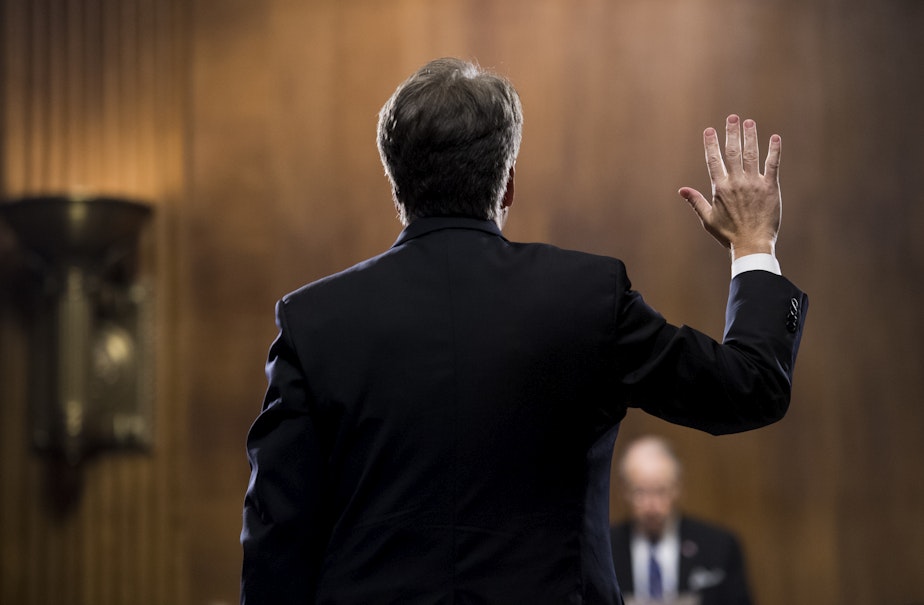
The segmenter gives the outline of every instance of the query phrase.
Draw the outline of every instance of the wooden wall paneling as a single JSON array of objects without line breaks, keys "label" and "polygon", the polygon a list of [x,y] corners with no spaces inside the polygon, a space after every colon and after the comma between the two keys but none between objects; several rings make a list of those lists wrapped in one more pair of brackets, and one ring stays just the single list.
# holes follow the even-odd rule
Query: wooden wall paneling
[{"label": "wooden wall paneling", "polygon": [[273,263],[278,198],[268,118],[272,96],[271,33],[267,27],[272,3],[232,2],[193,3],[190,96],[191,101],[190,194],[181,211],[187,271],[183,279],[183,310],[188,319],[184,332],[185,339],[187,420],[191,437],[188,462],[189,541],[190,574],[197,579],[189,588],[192,603],[236,603],[240,569],[239,536],[243,493],[248,471],[243,447],[246,430],[258,410],[262,388],[262,362],[273,333],[271,296],[275,275]]},{"label": "wooden wall paneling", "polygon": [[273,25],[274,111],[270,117],[273,134],[274,163],[279,166],[280,204],[279,238],[282,244],[280,261],[287,259],[287,289],[351,265],[390,246],[400,230],[374,142],[378,109],[399,81],[399,69],[391,60],[400,44],[396,26],[402,6],[376,3],[357,3],[342,7],[332,3],[292,7],[283,3],[275,9]]},{"label": "wooden wall paneling", "polygon": [[30,341],[24,320],[29,304],[24,291],[32,286],[19,251],[4,235],[0,293],[0,392],[4,455],[0,461],[0,601],[23,603],[185,603],[187,567],[182,538],[182,504],[178,476],[182,469],[185,423],[176,397],[173,298],[175,252],[171,247],[172,210],[184,193],[182,72],[185,30],[184,10],[180,1],[41,0],[29,2],[2,1],[2,113],[0,117],[0,192],[4,198],[62,192],[128,196],[153,203],[156,217],[142,239],[142,283],[153,292],[156,340],[155,442],[149,454],[107,453],[86,461],[80,470],[81,494],[70,507],[54,504],[68,473],[32,452],[26,422]]},{"label": "wooden wall paneling", "polygon": [[[3,488],[0,492],[0,527],[3,539],[0,543],[0,594],[14,602],[26,602],[24,597],[28,589],[28,560],[24,553],[27,542],[29,516],[26,510],[30,503],[27,498],[31,468],[23,443],[27,428],[25,399],[27,394],[26,375],[27,363],[20,351],[24,350],[28,341],[21,325],[14,321],[15,314],[21,310],[22,301],[12,295],[13,290],[6,285],[23,283],[14,276],[11,269],[0,264],[4,288],[0,289],[0,372],[4,379],[0,383],[3,421],[0,425],[0,456],[3,464],[1,473]],[[12,247],[3,247],[4,257],[11,253]]]},{"label": "wooden wall paneling", "polygon": [[837,378],[837,396],[841,406],[837,429],[843,436],[842,488],[836,511],[842,532],[840,568],[847,592],[858,599],[905,603],[921,598],[920,589],[905,580],[919,566],[924,515],[904,512],[924,507],[920,465],[920,445],[924,436],[924,415],[919,404],[921,394],[919,342],[923,333],[917,293],[921,290],[914,269],[920,267],[920,240],[922,187],[920,139],[924,125],[915,104],[924,83],[913,68],[924,49],[924,45],[911,29],[924,23],[924,11],[918,3],[892,3],[877,8],[855,5],[839,13],[839,26],[831,33],[840,59],[832,66],[831,93],[838,101],[832,108],[832,133],[837,142],[832,164],[832,195],[845,202],[850,211],[832,216],[842,237],[835,242],[842,261],[831,267],[847,286],[830,299],[836,330],[829,335],[838,346],[843,370]]},{"label": "wooden wall paneling", "polygon": [[[849,246],[876,247],[877,236],[863,236],[833,199],[862,203],[849,195],[856,162],[831,152],[841,144],[856,145],[846,121],[870,124],[863,107],[843,108],[839,97],[857,84],[866,91],[870,70],[842,57],[861,18],[826,3],[763,5],[697,1],[668,9],[642,2],[512,3],[404,1],[384,7],[366,2],[300,4],[278,0],[256,22],[269,31],[270,98],[266,105],[276,199],[272,279],[278,293],[379,251],[398,229],[380,222],[382,179],[372,147],[373,114],[397,82],[430,57],[451,54],[474,58],[511,76],[523,95],[527,126],[518,173],[518,198],[508,232],[516,239],[540,239],[625,257],[638,286],[672,319],[720,332],[728,271],[723,252],[706,238],[674,192],[681,183],[708,188],[701,152],[701,130],[733,111],[759,119],[763,144],[772,131],[783,133],[785,218],[781,250],[784,271],[812,294],[813,309],[797,375],[793,410],[785,421],[760,433],[714,439],[630,415],[622,437],[647,430],[668,432],[687,454],[695,489],[687,496],[690,508],[740,529],[748,547],[756,593],[762,602],[836,603],[856,585],[874,586],[878,572],[858,570],[868,561],[859,551],[844,555],[847,526],[845,488],[857,490],[858,511],[870,512],[869,490],[845,468],[854,436],[869,420],[854,388],[870,358],[839,335],[853,314],[836,308],[848,274],[875,282],[875,265],[855,264]],[[893,7],[875,18],[905,31],[916,17]],[[265,293],[245,314],[254,322],[253,332],[273,332],[259,316],[272,298]],[[902,55],[915,45],[902,35],[900,44],[878,38],[882,52]],[[903,494],[916,494],[907,469],[899,465],[891,479],[907,484]],[[898,391],[919,394],[921,385],[901,379]],[[887,422],[916,419],[913,413],[889,413]],[[229,493],[219,504],[238,510],[241,503]],[[839,375],[846,366],[859,375],[845,385]],[[914,451],[914,429],[901,442]],[[856,301],[849,306],[857,314],[867,304]],[[915,519],[904,518],[902,525],[916,529]],[[862,475],[874,473],[869,463],[862,463]],[[876,544],[866,535],[855,544]],[[202,183],[215,177],[203,169]],[[854,83],[844,90],[838,77]],[[894,217],[879,220],[896,228]],[[845,565],[854,577],[844,581]],[[881,317],[881,329],[893,320]]]},{"label": "wooden wall paneling", "polygon": [[[452,54],[475,59],[511,77],[523,96],[526,123],[510,237],[551,242],[624,257],[637,287],[670,319],[720,333],[727,277],[724,252],[708,240],[674,192],[680,184],[708,187],[701,151],[701,130],[733,111],[759,119],[762,144],[773,130],[783,135],[784,226],[779,249],[784,271],[813,298],[790,413],[781,423],[757,433],[716,438],[668,426],[633,411],[622,429],[621,440],[652,430],[671,436],[687,460],[689,509],[735,527],[745,540],[756,596],[761,603],[911,602],[924,599],[914,566],[924,542],[922,456],[924,380],[918,374],[924,288],[913,277],[924,267],[919,139],[924,125],[915,105],[923,83],[915,76],[924,6],[913,1],[881,4],[691,2],[669,7],[643,2],[475,1],[223,1],[83,0],[4,3],[0,185],[6,195],[85,184],[156,200],[159,208],[149,241],[163,331],[158,346],[158,440],[151,459],[105,458],[90,466],[82,509],[68,523],[35,508],[44,475],[15,425],[23,422],[25,334],[16,319],[18,300],[0,291],[0,538],[0,601],[23,602],[122,602],[151,587],[137,602],[236,602],[241,501],[247,473],[242,441],[266,385],[261,366],[273,335],[272,304],[284,292],[385,249],[399,232],[374,146],[375,113],[400,80],[429,58]],[[4,255],[0,270],[8,278],[17,262]],[[624,510],[614,485],[612,515]],[[0,231],[0,254],[12,248]]]}]

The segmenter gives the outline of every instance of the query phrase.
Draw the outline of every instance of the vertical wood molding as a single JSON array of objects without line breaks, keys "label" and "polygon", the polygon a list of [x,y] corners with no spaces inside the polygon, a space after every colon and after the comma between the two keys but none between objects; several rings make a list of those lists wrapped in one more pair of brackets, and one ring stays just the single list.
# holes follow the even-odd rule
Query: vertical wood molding
[{"label": "vertical wood molding", "polygon": [[[143,277],[154,293],[156,386],[154,444],[148,453],[104,452],[81,467],[81,494],[72,509],[57,511],[47,491],[65,477],[31,450],[27,429],[27,384],[29,340],[22,314],[25,304],[7,286],[26,283],[27,277],[11,256],[0,267],[0,351],[0,603],[101,605],[187,603],[188,589],[183,518],[182,474],[185,443],[185,409],[179,400],[175,366],[177,311],[171,291],[176,283],[175,214],[185,194],[184,144],[188,7],[180,0],[0,0],[0,61],[0,196],[7,198],[52,193],[122,196],[146,201],[155,207],[154,221],[142,240]],[[6,234],[0,237],[0,254],[14,253],[13,243]]]},{"label": "vertical wood molding", "polygon": [[159,200],[168,189],[177,187],[181,171],[180,159],[174,156],[170,167],[161,158],[174,147],[183,123],[181,117],[185,64],[178,55],[186,46],[183,4],[174,0],[35,0],[28,2],[4,0],[4,147],[1,186],[6,197],[27,194],[84,192]]}]

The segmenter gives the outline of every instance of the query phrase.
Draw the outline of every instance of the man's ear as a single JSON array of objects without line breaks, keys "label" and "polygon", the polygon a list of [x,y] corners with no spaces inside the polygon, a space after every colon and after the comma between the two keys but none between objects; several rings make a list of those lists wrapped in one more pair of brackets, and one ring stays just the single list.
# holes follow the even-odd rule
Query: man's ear
[{"label": "man's ear", "polygon": [[515,191],[514,181],[515,173],[515,167],[510,167],[506,188],[502,200],[502,208],[507,209],[513,204]]}]

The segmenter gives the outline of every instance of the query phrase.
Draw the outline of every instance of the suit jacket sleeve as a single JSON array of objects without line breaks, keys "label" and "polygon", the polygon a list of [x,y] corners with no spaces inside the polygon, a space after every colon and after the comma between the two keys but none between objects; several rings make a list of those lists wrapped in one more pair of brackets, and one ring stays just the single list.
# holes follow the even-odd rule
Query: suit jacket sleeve
[{"label": "suit jacket sleeve", "polygon": [[791,393],[793,370],[808,306],[808,297],[785,278],[765,271],[748,271],[735,277],[731,283],[726,313],[725,335],[722,344],[687,326],[676,327],[650,319],[653,312],[634,292],[628,295],[619,313],[618,331],[629,348],[623,359],[630,369],[623,380],[628,392],[629,404],[668,421],[717,434],[739,432],[767,425],[782,418],[788,408]]},{"label": "suit jacket sleeve", "polygon": [[248,457],[251,467],[250,481],[245,497],[241,541],[243,548],[243,564],[241,586],[241,603],[311,603],[316,590],[316,585],[327,536],[323,487],[326,483],[321,441],[308,397],[308,389],[286,326],[285,303],[279,302],[276,313],[279,333],[270,350],[266,368],[268,384],[262,411],[250,429],[247,440]]},{"label": "suit jacket sleeve", "polygon": [[740,543],[733,535],[730,542],[730,551],[727,572],[727,579],[723,588],[726,594],[722,601],[731,605],[751,605],[752,603],[748,587],[747,576],[745,566],[744,555]]}]

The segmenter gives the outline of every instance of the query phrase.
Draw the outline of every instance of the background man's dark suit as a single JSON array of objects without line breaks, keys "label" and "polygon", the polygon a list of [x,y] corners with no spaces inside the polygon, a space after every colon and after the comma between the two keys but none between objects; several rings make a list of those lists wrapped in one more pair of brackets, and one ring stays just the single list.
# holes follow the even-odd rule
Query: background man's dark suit
[{"label": "background man's dark suit", "polygon": [[376,258],[287,295],[276,309],[280,334],[271,349],[267,369],[269,384],[263,409],[248,435],[248,450],[253,470],[244,510],[242,596],[249,603],[303,603],[309,594],[319,603],[450,603],[611,604],[620,602],[609,544],[608,491],[611,458],[618,425],[631,405],[666,419],[714,433],[740,431],[778,421],[788,406],[792,370],[807,305],[806,297],[786,279],[762,270],[743,273],[731,282],[724,346],[691,328],[670,326],[632,290],[621,261],[544,245],[508,243],[493,221],[461,218],[420,218],[409,224],[393,248]]},{"label": "background man's dark suit", "polygon": [[[691,592],[700,596],[700,605],[751,605],[748,588],[743,553],[736,536],[721,527],[686,516],[681,516],[679,522],[680,556],[678,583],[678,593]],[[611,533],[614,564],[620,587],[625,595],[635,592],[631,559],[631,523],[627,521],[613,527]]]}]

